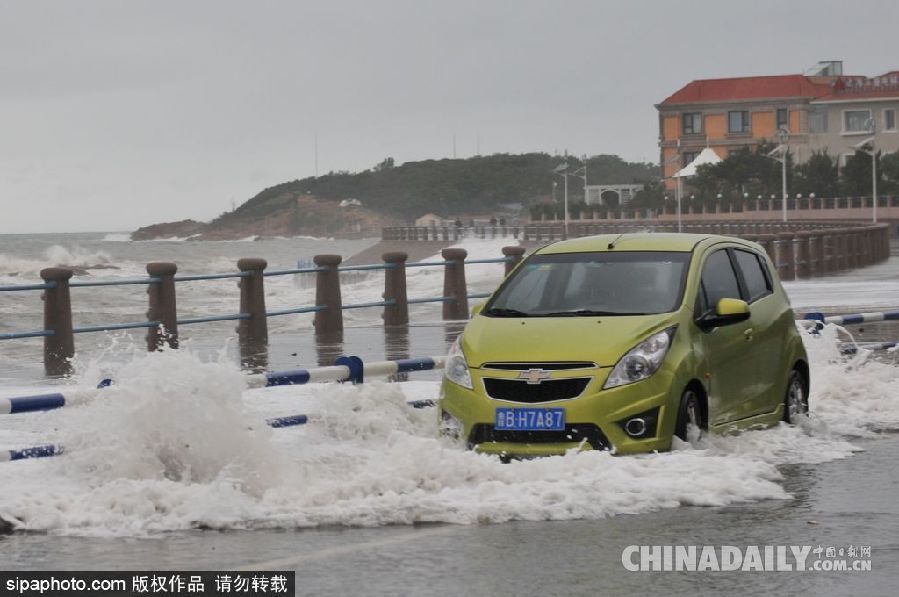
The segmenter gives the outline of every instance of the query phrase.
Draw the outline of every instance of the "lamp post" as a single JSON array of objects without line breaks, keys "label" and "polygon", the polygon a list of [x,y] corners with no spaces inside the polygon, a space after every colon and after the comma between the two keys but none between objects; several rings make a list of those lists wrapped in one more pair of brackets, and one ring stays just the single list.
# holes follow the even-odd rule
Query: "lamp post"
[{"label": "lamp post", "polygon": [[568,223],[569,219],[568,204],[568,170],[569,164],[565,161],[553,170],[554,174],[564,177],[564,222],[563,233],[564,239],[568,239]]},{"label": "lamp post", "polygon": [[[682,181],[682,177],[678,175],[679,169],[674,175],[676,185],[675,186],[676,209],[677,215],[678,233],[682,232],[681,213]],[[680,139],[678,139],[674,155],[663,163],[667,166],[669,163],[677,163],[681,161],[682,157],[680,150]]]},{"label": "lamp post", "polygon": [[872,210],[872,220],[875,225],[877,222],[877,175],[876,152],[875,140],[876,134],[876,123],[873,116],[866,121],[866,127],[872,136],[870,139],[870,154],[872,157],[872,201],[873,205]]},{"label": "lamp post", "polygon": [[782,153],[780,160],[782,165],[782,195],[783,199],[782,212],[782,218],[783,222],[787,222],[787,205],[788,201],[787,182],[787,160],[788,148],[787,143],[789,139],[789,131],[784,127],[780,127],[777,134],[781,143]]}]

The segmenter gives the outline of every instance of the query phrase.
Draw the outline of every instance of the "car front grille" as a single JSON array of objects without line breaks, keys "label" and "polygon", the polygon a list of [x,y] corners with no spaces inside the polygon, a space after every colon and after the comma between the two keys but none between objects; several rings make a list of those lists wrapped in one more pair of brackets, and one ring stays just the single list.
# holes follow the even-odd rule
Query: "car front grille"
[{"label": "car front grille", "polygon": [[593,424],[567,424],[564,431],[527,431],[497,430],[492,424],[475,424],[469,436],[468,445],[472,449],[475,445],[492,442],[501,442],[531,444],[554,443],[578,443],[585,439],[594,450],[605,450],[610,448],[611,444],[597,425]]},{"label": "car front grille", "polygon": [[491,398],[513,402],[533,404],[574,398],[580,395],[590,382],[590,378],[569,378],[545,380],[538,384],[530,384],[523,380],[488,378],[483,379],[486,394]]}]

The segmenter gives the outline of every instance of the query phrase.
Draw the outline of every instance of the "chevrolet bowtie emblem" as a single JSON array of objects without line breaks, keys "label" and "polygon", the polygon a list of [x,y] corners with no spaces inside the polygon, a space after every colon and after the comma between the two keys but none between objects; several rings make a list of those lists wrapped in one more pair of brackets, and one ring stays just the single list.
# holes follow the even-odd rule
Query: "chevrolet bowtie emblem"
[{"label": "chevrolet bowtie emblem", "polygon": [[544,380],[551,378],[551,372],[541,369],[529,369],[531,370],[520,372],[517,379],[524,379],[530,385],[538,385]]}]

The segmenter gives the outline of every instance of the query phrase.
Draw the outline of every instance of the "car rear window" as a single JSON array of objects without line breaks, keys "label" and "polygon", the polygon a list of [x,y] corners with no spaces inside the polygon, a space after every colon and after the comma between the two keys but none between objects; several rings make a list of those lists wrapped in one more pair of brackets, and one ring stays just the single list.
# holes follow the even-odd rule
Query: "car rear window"
[{"label": "car rear window", "polygon": [[743,279],[746,285],[749,297],[749,302],[754,301],[770,293],[771,289],[767,277],[762,269],[759,257],[755,254],[747,251],[739,250],[735,250],[734,253],[738,265],[742,273]]}]

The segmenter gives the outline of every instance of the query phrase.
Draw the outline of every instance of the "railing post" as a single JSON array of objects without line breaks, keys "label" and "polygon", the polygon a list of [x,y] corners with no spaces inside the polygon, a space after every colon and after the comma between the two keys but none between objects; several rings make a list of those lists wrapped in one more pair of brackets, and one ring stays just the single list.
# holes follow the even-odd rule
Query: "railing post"
[{"label": "railing post", "polygon": [[267,322],[263,273],[267,265],[266,260],[258,258],[242,258],[237,261],[238,269],[242,272],[247,272],[246,276],[240,278],[239,284],[240,294],[240,313],[250,315],[249,319],[240,320],[238,324],[239,343],[246,354],[250,354],[267,345]]},{"label": "railing post", "polygon": [[147,264],[146,270],[150,277],[159,278],[159,282],[148,285],[147,290],[149,306],[147,313],[148,321],[158,321],[160,325],[148,328],[146,336],[147,350],[152,351],[160,350],[165,343],[172,349],[177,349],[179,344],[178,337],[176,295],[174,276],[177,271],[177,264],[168,262],[152,262]]},{"label": "railing post", "polygon": [[777,256],[776,265],[781,280],[793,280],[795,276],[793,249],[793,237],[792,233],[779,233],[775,242],[775,251]]},{"label": "railing post", "polygon": [[796,232],[793,241],[793,247],[795,267],[795,277],[801,279],[809,278],[811,275],[810,252],[809,248],[810,238],[810,234],[802,232]]},{"label": "railing post", "polygon": [[388,267],[385,270],[385,287],[383,298],[387,301],[393,301],[392,305],[385,305],[383,314],[384,326],[404,325],[408,323],[407,285],[406,278],[406,262],[408,258],[408,254],[404,252],[387,252],[382,255],[382,259]]},{"label": "railing post", "polygon": [[454,300],[443,302],[443,320],[452,320],[467,319],[469,315],[464,261],[467,256],[467,250],[459,248],[446,248],[440,252],[446,262],[444,276],[444,297],[450,297]]},{"label": "railing post", "polygon": [[342,260],[341,255],[316,255],[313,259],[316,266],[323,269],[317,273],[316,282],[316,305],[326,307],[315,313],[314,324],[316,334],[328,334],[343,331],[342,302],[338,267]]},{"label": "railing post", "polygon": [[70,269],[53,267],[41,270],[40,275],[45,282],[54,284],[54,287],[46,289],[43,294],[44,306],[44,329],[54,331],[53,335],[44,337],[44,360],[46,375],[66,375],[72,372],[70,360],[74,355],[74,341],[69,283],[73,273]]},{"label": "railing post", "polygon": [[502,248],[502,253],[506,258],[504,274],[507,275],[521,262],[525,251],[524,247],[518,246],[507,246]]}]

